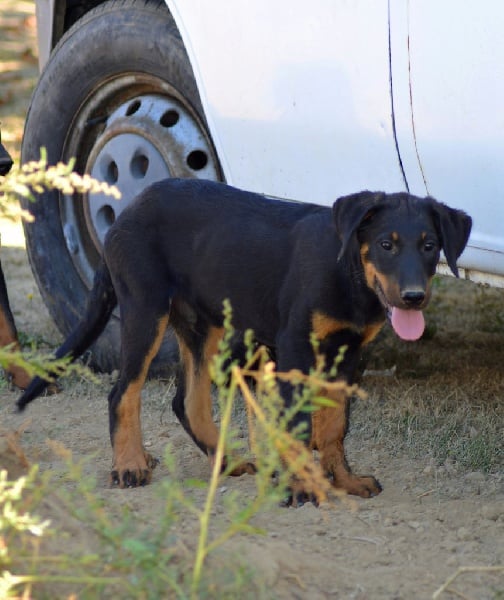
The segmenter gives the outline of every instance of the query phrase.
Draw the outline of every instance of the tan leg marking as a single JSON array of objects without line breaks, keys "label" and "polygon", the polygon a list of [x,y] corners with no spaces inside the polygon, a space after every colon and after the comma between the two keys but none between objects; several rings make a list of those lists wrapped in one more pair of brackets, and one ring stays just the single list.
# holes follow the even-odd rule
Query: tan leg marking
[{"label": "tan leg marking", "polygon": [[210,328],[203,351],[203,357],[200,364],[196,364],[192,353],[183,340],[179,339],[179,345],[185,373],[185,395],[184,404],[186,416],[193,434],[203,445],[212,450],[216,447],[219,433],[212,416],[211,381],[209,370],[209,363],[217,351],[219,342],[223,336],[224,332],[223,328]]},{"label": "tan leg marking", "polygon": [[346,407],[348,400],[344,392],[330,392],[326,391],[326,396],[339,404],[335,407],[324,407],[315,412],[312,417],[312,430],[311,447],[319,451],[321,464],[323,471],[334,478],[333,484],[335,488],[343,489],[349,494],[367,497],[378,495],[382,489],[373,476],[357,476],[352,474],[345,457],[344,448],[344,438],[347,424]]},{"label": "tan leg marking", "polygon": [[[203,352],[203,359],[199,365],[195,364],[194,356],[185,343],[179,337],[179,347],[184,365],[186,390],[184,402],[186,416],[193,434],[196,439],[208,448],[208,456],[212,469],[214,464],[214,452],[217,446],[219,435],[219,431],[213,420],[212,414],[211,381],[209,369],[210,362],[218,350],[218,345],[224,334],[224,328],[210,328]],[[244,462],[237,465],[229,474],[233,476],[239,476],[246,473],[254,474],[256,470],[254,465],[248,462]]]},{"label": "tan leg marking", "polygon": [[143,449],[141,426],[141,391],[147,375],[149,367],[160,347],[168,322],[168,316],[164,316],[159,321],[156,337],[144,360],[141,371],[137,379],[129,383],[117,407],[117,425],[113,437],[113,465],[112,478],[117,471],[120,487],[150,483],[153,469],[156,463],[155,459]]},{"label": "tan leg marking", "polygon": [[[346,410],[348,398],[344,391],[335,391],[326,389],[323,394],[338,404],[334,407],[323,407],[312,414],[312,428],[311,447],[319,451],[321,464],[324,472],[333,477],[335,487],[344,490],[349,494],[357,495],[363,497],[368,497],[379,494],[382,489],[373,477],[361,477],[352,474],[346,460],[344,449],[344,441],[347,425],[347,419]],[[344,329],[348,329],[358,332],[362,337],[361,346],[369,343],[378,333],[382,327],[384,322],[373,323],[360,328],[349,322],[338,320],[316,311],[312,316],[312,327],[317,338],[321,340]]]},{"label": "tan leg marking", "polygon": [[[13,349],[17,352],[20,348],[17,337],[9,321],[6,317],[3,310],[0,308],[0,347],[4,347],[13,344]],[[31,380],[26,371],[20,367],[11,364],[7,366],[5,370],[11,375],[12,382],[18,387],[22,389],[26,388]]]}]

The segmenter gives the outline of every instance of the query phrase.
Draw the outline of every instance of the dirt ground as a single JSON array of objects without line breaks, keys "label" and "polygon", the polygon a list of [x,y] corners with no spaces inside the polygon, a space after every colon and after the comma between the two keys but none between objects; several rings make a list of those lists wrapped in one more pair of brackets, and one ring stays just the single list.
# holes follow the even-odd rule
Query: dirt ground
[{"label": "dirt ground", "polygon": [[[355,472],[373,473],[385,487],[381,495],[369,500],[356,499],[353,507],[326,504],[318,509],[309,504],[297,509],[274,508],[259,514],[253,522],[266,530],[266,535],[241,537],[232,541],[226,550],[254,568],[258,586],[244,597],[375,600],[430,598],[459,568],[476,567],[462,574],[439,597],[479,600],[504,598],[504,573],[486,568],[504,565],[504,482],[502,445],[504,380],[504,291],[479,288],[470,283],[443,280],[435,291],[427,317],[429,332],[427,338],[412,344],[397,343],[388,330],[374,345],[362,383],[370,399],[357,402],[353,409],[352,427],[347,440],[347,455]],[[152,485],[135,490],[117,490],[107,486],[111,455],[108,438],[106,399],[113,377],[101,374],[99,385],[72,378],[58,395],[38,399],[23,416],[12,412],[17,394],[4,384],[0,386],[0,429],[5,432],[25,426],[20,442],[30,461],[40,463],[41,469],[62,473],[61,459],[47,445],[48,438],[65,444],[77,459],[89,457],[86,469],[97,476],[99,492],[109,504],[129,504],[147,524],[157,522],[159,485],[167,475],[166,466],[156,468]],[[53,348],[62,338],[50,320],[30,271],[19,227],[1,222],[2,261],[16,322],[25,342]],[[151,452],[162,457],[167,442],[173,447],[180,479],[209,478],[209,465],[178,424],[170,408],[174,382],[150,381],[144,392],[143,423],[145,442]],[[249,498],[255,493],[252,476],[228,480],[219,493],[239,490]],[[187,514],[180,522],[180,533],[189,545],[197,524]],[[3,141],[20,142],[9,120],[9,127]],[[55,524],[65,526],[65,517],[56,511],[50,514]],[[29,16],[30,4],[26,2],[20,16]],[[0,81],[11,81],[8,76],[0,71]],[[0,103],[4,125],[6,104]],[[85,535],[85,531],[72,531],[73,536]],[[61,486],[72,486],[63,476]],[[27,104],[16,107],[21,115]]]},{"label": "dirt ground", "polygon": [[[429,598],[460,567],[483,567],[504,565],[504,480],[501,463],[494,462],[490,473],[461,465],[449,458],[440,463],[423,444],[421,427],[408,434],[398,426],[395,433],[386,420],[404,412],[404,408],[432,395],[439,397],[445,391],[453,397],[450,402],[462,404],[452,410],[463,417],[464,409],[475,424],[468,405],[475,405],[475,395],[495,430],[502,432],[503,414],[497,403],[491,410],[482,406],[493,393],[501,397],[504,387],[500,363],[470,369],[471,383],[452,370],[462,368],[462,361],[452,367],[440,364],[441,373],[429,368],[428,376],[421,367],[429,359],[434,344],[442,344],[444,353],[456,352],[464,344],[460,331],[448,331],[430,341],[403,348],[400,354],[414,357],[398,370],[382,369],[378,362],[367,365],[380,367],[363,378],[363,387],[371,393],[368,400],[358,402],[353,411],[353,427],[348,437],[348,458],[355,471],[377,475],[385,489],[380,496],[370,500],[356,499],[354,508],[328,505],[317,509],[310,504],[298,509],[279,508],[259,514],[253,523],[266,529],[267,535],[235,539],[230,546],[252,568],[267,590],[266,598],[325,598],[390,599]],[[97,477],[99,491],[108,503],[127,504],[135,509],[142,520],[153,525],[158,517],[158,487],[168,473],[163,465],[155,469],[153,485],[135,490],[113,490],[107,485],[111,456],[108,439],[106,398],[111,384],[110,375],[102,375],[98,385],[76,379],[64,383],[63,393],[37,400],[23,416],[12,413],[16,393],[3,386],[0,392],[0,422],[3,430],[12,431],[27,423],[20,442],[29,459],[45,470],[62,473],[62,462],[47,445],[47,439],[59,441],[72,451],[76,459],[91,458],[85,469]],[[180,479],[209,478],[208,463],[182,430],[169,406],[173,390],[172,382],[150,381],[144,392],[143,424],[146,446],[156,455],[161,457],[168,442],[174,449]],[[3,246],[1,256],[19,329],[40,345],[57,343],[61,338],[51,322],[32,277],[23,248]],[[504,574],[482,570],[462,574],[451,588],[474,600],[503,598]],[[255,493],[252,476],[228,480],[220,493],[237,489],[249,498]],[[185,515],[180,524],[181,535],[191,540],[196,527],[194,520]],[[48,511],[55,525],[66,527],[65,514]],[[468,365],[484,362],[477,347],[466,359]],[[435,444],[435,418],[425,433]],[[419,420],[426,411],[426,405],[412,411]],[[379,360],[388,360],[388,354],[377,348]],[[393,342],[387,334],[381,342],[386,348]],[[504,345],[504,332],[494,341]],[[470,283],[467,295],[478,290]],[[415,375],[408,374],[407,366],[418,371]],[[61,485],[71,487],[60,474]],[[440,291],[440,300],[451,293]],[[440,597],[458,597],[447,592]],[[463,332],[470,340],[472,331]],[[249,597],[258,597],[255,589]]]}]

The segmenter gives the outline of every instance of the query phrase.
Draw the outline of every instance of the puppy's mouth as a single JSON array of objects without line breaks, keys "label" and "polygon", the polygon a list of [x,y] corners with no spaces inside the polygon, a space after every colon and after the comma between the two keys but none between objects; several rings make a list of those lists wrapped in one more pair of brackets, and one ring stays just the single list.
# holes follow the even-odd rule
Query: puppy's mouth
[{"label": "puppy's mouth", "polygon": [[393,306],[388,310],[388,315],[392,326],[396,334],[402,339],[406,341],[417,341],[422,335],[425,328],[425,320],[422,311],[418,309],[404,309]]},{"label": "puppy's mouth", "polygon": [[375,281],[375,291],[379,299],[386,311],[389,320],[395,333],[401,339],[407,341],[416,341],[421,337],[425,329],[425,320],[420,306],[425,306],[423,301],[419,307],[410,307],[398,306],[389,302],[379,282]]}]

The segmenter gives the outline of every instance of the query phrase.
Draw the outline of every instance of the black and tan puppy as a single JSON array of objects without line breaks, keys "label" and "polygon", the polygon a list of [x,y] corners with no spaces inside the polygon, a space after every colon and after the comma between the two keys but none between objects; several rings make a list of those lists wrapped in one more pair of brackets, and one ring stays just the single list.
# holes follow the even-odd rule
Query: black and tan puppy
[{"label": "black and tan puppy", "polygon": [[[9,301],[5,279],[2,267],[0,262],[0,347],[11,345],[17,350],[19,346],[17,332]],[[29,377],[23,369],[17,366],[11,365],[6,370],[12,382],[21,389],[25,389],[30,381]],[[0,176],[4,176],[8,174],[13,164],[11,157],[1,142],[1,133],[0,135]]]},{"label": "black and tan puppy", "polygon": [[[405,193],[391,194],[363,192],[338,199],[332,208],[278,201],[213,182],[169,179],[150,186],[121,214],[106,236],[102,264],[97,271],[85,318],[56,353],[78,357],[99,337],[117,303],[121,310],[122,360],[119,378],[109,396],[110,433],[113,449],[112,480],[123,488],[148,483],[154,461],[143,449],[140,422],[140,393],[151,361],[157,352],[168,324],[172,325],[178,338],[182,367],[173,404],[174,412],[197,445],[211,457],[219,435],[212,419],[208,364],[223,334],[222,300],[229,299],[233,310],[233,324],[238,330],[253,329],[257,340],[275,350],[279,372],[297,368],[307,373],[315,360],[309,336],[313,331],[320,341],[320,347],[330,366],[342,345],[348,347],[338,373],[351,382],[362,347],[375,337],[389,314],[398,336],[416,340],[423,332],[422,310],[429,300],[431,281],[442,250],[451,269],[457,275],[456,261],[466,245],[472,221],[465,213],[450,208],[430,198],[418,198]],[[322,466],[338,488],[365,498],[382,491],[375,478],[352,475],[345,458],[343,440],[348,426],[345,401],[336,408],[323,409],[312,419],[311,446],[320,450]],[[46,383],[36,378],[17,403],[21,410],[42,391]],[[293,390],[286,384],[281,391],[286,407],[291,403]],[[296,418],[311,428],[310,416],[303,412]]]}]

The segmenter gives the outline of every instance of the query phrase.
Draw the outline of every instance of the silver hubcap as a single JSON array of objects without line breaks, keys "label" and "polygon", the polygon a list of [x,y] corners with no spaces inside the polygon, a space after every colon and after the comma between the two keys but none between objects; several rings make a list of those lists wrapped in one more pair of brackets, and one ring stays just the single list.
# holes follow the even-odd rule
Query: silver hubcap
[{"label": "silver hubcap", "polygon": [[97,179],[117,186],[122,195],[119,201],[103,194],[92,194],[78,199],[68,196],[62,198],[61,217],[67,245],[75,264],[87,285],[91,285],[96,259],[108,230],[120,214],[146,186],[168,177],[186,177],[219,180],[219,171],[217,161],[211,143],[197,119],[179,100],[162,95],[146,94],[128,100],[111,113],[102,132],[95,140],[88,157],[85,170]]}]

